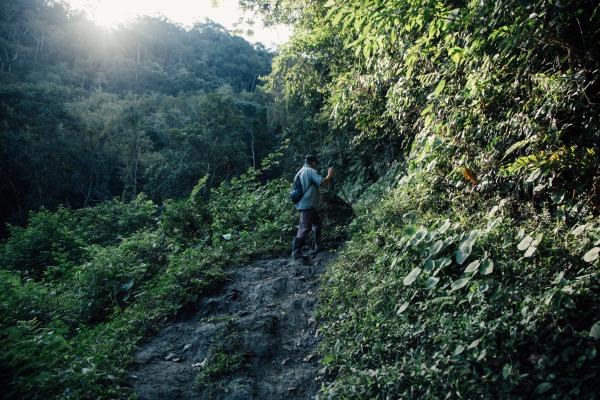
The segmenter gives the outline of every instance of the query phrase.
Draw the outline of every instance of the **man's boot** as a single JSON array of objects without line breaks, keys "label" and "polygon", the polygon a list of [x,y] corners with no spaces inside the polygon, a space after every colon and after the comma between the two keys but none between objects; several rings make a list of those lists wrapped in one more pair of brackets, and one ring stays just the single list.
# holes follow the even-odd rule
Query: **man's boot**
[{"label": "man's boot", "polygon": [[319,231],[313,231],[314,251],[316,254],[324,249],[321,242],[321,232]]},{"label": "man's boot", "polygon": [[291,257],[295,259],[303,258],[302,257],[302,251],[303,239],[300,239],[296,237],[295,236],[293,241],[292,248],[292,253]]}]

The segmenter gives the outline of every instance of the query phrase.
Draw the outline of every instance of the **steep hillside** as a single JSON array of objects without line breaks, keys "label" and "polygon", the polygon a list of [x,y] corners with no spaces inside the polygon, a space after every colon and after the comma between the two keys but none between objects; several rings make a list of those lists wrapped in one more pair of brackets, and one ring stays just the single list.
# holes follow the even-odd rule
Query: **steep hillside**
[{"label": "steep hillside", "polygon": [[[269,86],[280,105],[297,110],[286,115],[294,150],[315,146],[343,175],[345,189],[358,203],[352,238],[338,262],[327,271],[322,288],[321,329],[325,336],[322,361],[329,374],[323,390],[325,397],[354,398],[595,398],[600,365],[597,355],[600,335],[598,261],[600,238],[599,165],[600,121],[599,114],[600,10],[596,1],[557,2],[551,1],[442,2],[422,0],[346,1],[321,2],[286,1],[297,27],[296,34],[275,60]],[[272,19],[286,13],[285,6],[269,10]]]}]

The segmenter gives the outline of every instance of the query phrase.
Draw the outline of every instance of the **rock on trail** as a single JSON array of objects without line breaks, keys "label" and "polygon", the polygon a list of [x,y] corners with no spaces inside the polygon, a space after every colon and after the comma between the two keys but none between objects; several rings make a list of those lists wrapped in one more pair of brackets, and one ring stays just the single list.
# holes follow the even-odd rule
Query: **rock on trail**
[{"label": "rock on trail", "polygon": [[304,263],[294,262],[286,258],[257,261],[244,267],[233,269],[229,280],[216,295],[200,300],[197,314],[185,321],[177,322],[165,328],[142,346],[135,355],[130,383],[135,393],[142,399],[314,399],[320,385],[317,381],[318,360],[315,354],[318,339],[314,314],[320,275],[334,254],[322,251]]}]

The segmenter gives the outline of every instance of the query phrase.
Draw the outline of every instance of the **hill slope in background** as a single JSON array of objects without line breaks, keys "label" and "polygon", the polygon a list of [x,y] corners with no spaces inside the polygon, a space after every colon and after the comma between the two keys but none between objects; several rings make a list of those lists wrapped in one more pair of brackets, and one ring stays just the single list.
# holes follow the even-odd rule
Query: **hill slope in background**
[{"label": "hill slope in background", "polygon": [[213,91],[223,85],[230,85],[235,92],[255,90],[259,76],[269,73],[272,54],[259,44],[253,45],[242,38],[231,34],[223,27],[213,22],[199,23],[189,30],[163,19],[146,17],[117,29],[110,30],[96,26],[79,13],[74,13],[60,2],[48,2],[44,0],[29,0],[19,1],[9,0],[0,5],[0,81],[6,84],[24,82],[45,82],[76,87],[89,91],[99,90],[123,94],[130,92],[141,94],[148,92],[158,92],[170,95],[193,91]]}]

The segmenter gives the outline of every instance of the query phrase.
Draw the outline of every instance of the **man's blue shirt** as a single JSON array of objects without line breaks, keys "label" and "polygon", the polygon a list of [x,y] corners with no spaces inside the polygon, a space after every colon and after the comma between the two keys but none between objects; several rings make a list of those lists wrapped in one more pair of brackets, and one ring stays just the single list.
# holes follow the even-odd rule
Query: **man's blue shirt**
[{"label": "man's blue shirt", "polygon": [[296,205],[297,210],[307,210],[311,208],[320,209],[320,195],[319,188],[323,179],[317,172],[317,171],[307,164],[305,164],[296,175],[300,180],[304,193],[302,198]]}]

